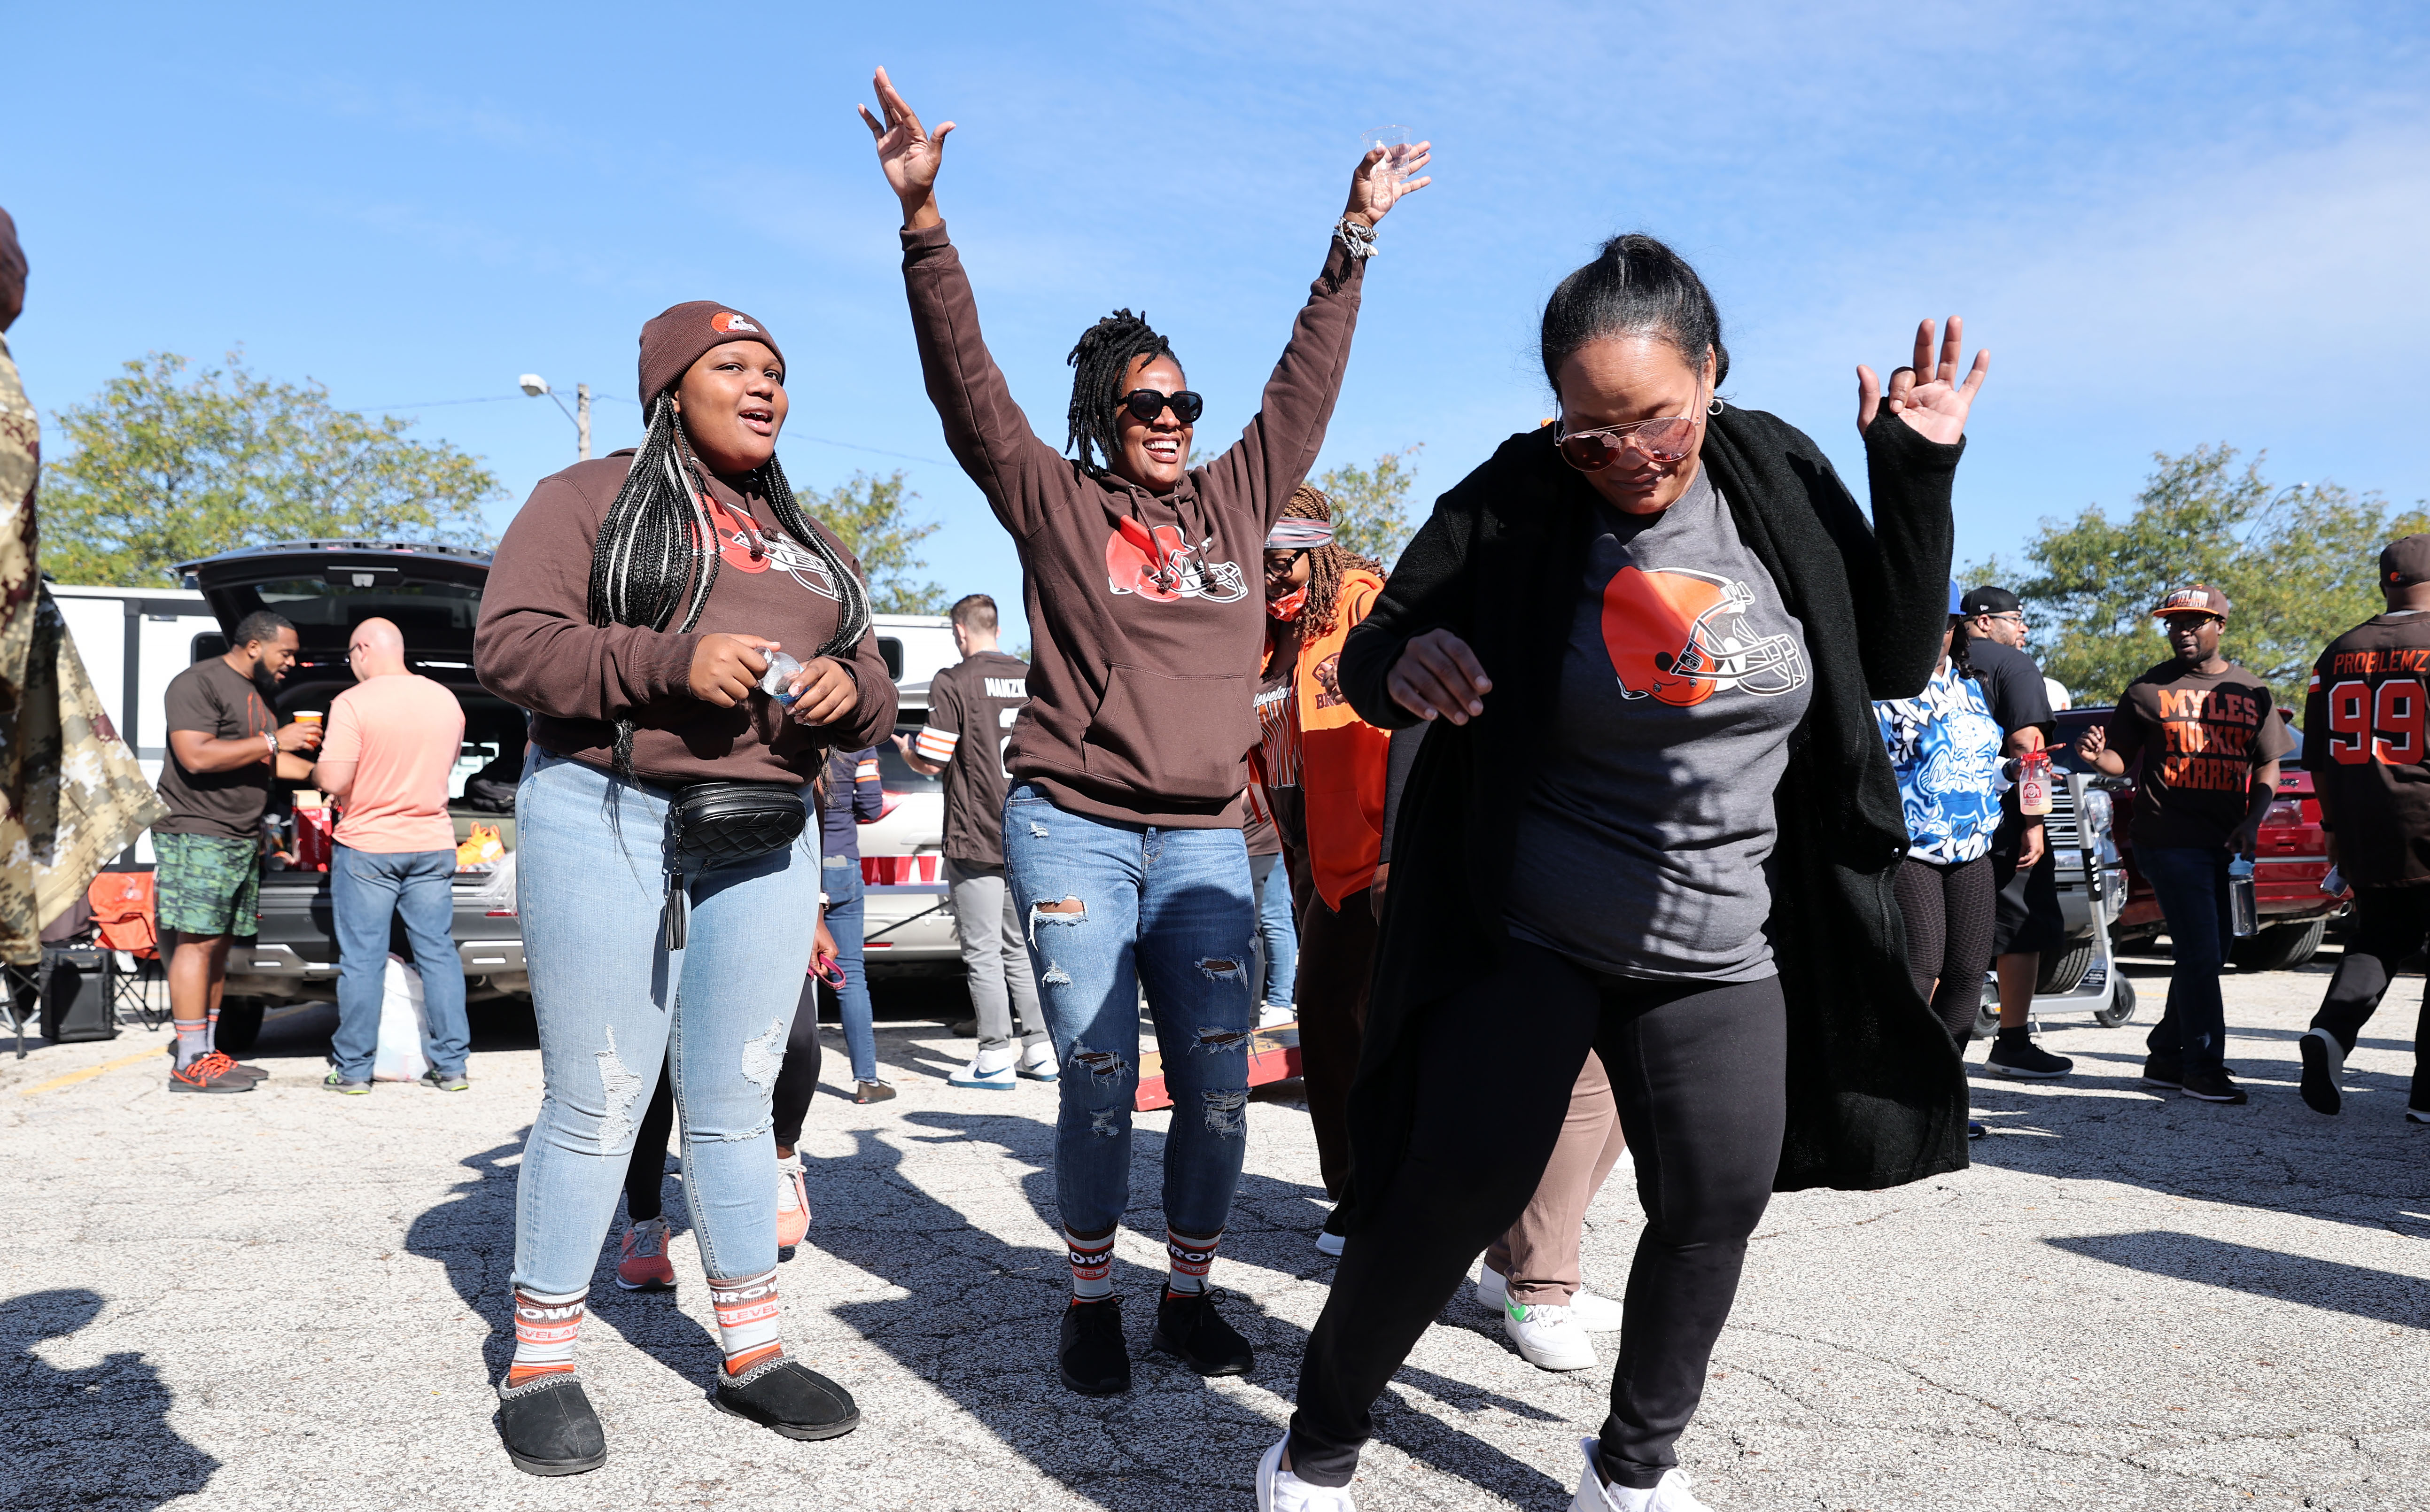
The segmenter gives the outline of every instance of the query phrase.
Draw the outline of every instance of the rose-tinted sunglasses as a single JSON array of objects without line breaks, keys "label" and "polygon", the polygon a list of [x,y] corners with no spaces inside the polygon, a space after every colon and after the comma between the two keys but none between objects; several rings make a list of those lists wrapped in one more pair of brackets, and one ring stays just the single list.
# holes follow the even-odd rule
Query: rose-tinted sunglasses
[{"label": "rose-tinted sunglasses", "polygon": [[1203,397],[1195,391],[1185,390],[1166,394],[1145,388],[1126,393],[1119,402],[1136,420],[1152,423],[1169,406],[1179,422],[1184,424],[1194,424],[1203,412]]}]

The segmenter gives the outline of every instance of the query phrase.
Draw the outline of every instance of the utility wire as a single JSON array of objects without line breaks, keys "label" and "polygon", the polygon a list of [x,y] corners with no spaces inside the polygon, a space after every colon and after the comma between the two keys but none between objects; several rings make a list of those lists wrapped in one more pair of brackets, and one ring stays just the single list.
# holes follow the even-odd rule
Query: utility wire
[{"label": "utility wire", "polygon": [[[336,412],[358,414],[498,402],[527,397],[519,392],[511,395],[497,395],[346,408]],[[955,465],[934,457],[846,442],[796,431],[792,433],[795,440],[942,467]],[[609,400],[638,406],[638,402],[623,395],[593,391],[593,401]]]}]

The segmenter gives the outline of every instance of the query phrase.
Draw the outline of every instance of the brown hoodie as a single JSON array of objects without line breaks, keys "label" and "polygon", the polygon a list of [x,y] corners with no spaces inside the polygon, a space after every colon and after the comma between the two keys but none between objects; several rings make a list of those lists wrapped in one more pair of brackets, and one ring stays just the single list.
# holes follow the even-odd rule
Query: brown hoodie
[{"label": "brown hoodie", "polygon": [[[722,563],[697,627],[685,634],[591,623],[588,607],[593,541],[635,455],[628,449],[543,478],[505,533],[486,586],[475,638],[475,669],[484,688],[534,714],[530,736],[542,749],[607,770],[611,766],[616,718],[635,719],[633,771],[646,781],[672,786],[707,779],[808,782],[818,773],[821,747],[863,750],[888,735],[896,715],[896,691],[873,634],[865,634],[844,661],[861,690],[855,709],[835,726],[806,727],[791,720],[773,700],[757,692],[731,708],[707,704],[689,691],[689,672],[698,641],[708,633],[750,634],[779,641],[786,652],[806,662],[836,629],[841,606],[820,557],[783,537],[765,498],[741,495],[712,475],[709,487],[720,525]],[[738,519],[746,508],[767,549],[755,560]]]},{"label": "brown hoodie", "polygon": [[1258,734],[1253,701],[1264,637],[1262,541],[1317,457],[1349,356],[1364,267],[1335,241],[1242,439],[1161,497],[1109,474],[1091,474],[1035,436],[984,344],[968,277],[942,224],[903,232],[906,285],[926,382],[953,452],[1015,539],[1024,573],[1024,604],[1033,637],[1028,701],[1015,725],[1006,762],[1014,779],[1037,784],[1057,805],[1091,817],[1172,827],[1239,827],[1248,753]]}]

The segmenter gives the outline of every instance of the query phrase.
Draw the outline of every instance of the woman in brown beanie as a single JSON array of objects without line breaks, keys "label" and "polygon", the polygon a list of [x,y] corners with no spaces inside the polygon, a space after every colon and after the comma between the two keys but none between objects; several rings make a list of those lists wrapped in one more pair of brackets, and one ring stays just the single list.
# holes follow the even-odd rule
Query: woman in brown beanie
[{"label": "woman in brown beanie", "polygon": [[[671,1067],[682,1117],[687,1189],[725,1356],[711,1396],[717,1407],[796,1438],[830,1438],[858,1423],[850,1393],[787,1355],[779,1338],[772,1096],[812,946],[821,869],[800,797],[830,747],[866,748],[891,729],[896,692],[874,640],[859,569],[835,537],[802,513],[774,453],[787,411],[782,352],[761,324],[729,307],[700,301],[673,307],[642,328],[639,372],[649,433],[642,445],[544,478],[507,531],[488,583],[474,646],[483,685],[532,713],[533,752],[517,795],[519,905],[543,1057],[544,1095],[519,1171],[513,1364],[500,1390],[499,1428],[513,1463],[533,1474],[574,1474],[605,1463],[604,1434],[574,1371],[574,1338],[634,1140],[662,1063]],[[769,674],[780,651],[802,665],[789,676]]]}]

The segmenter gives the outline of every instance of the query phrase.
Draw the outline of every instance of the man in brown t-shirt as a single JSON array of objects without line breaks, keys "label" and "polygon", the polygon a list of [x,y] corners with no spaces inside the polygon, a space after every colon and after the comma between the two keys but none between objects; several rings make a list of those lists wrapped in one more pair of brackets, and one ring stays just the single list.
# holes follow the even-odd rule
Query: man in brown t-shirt
[{"label": "man in brown t-shirt", "polygon": [[2205,1101],[2242,1105],[2249,1097],[2222,1070],[2225,1027],[2218,978],[2231,933],[2228,910],[2230,865],[2252,855],[2258,825],[2275,793],[2280,757],[2294,749],[2264,681],[2218,654],[2230,603],[2216,588],[2198,584],[2171,591],[2155,609],[2176,656],[2136,677],[2121,696],[2106,727],[2089,728],[2079,740],[2078,754],[2105,774],[2123,775],[2130,761],[2141,757],[2131,836],[2137,867],[2157,895],[2172,943],[2173,966],[2166,1011],[2148,1038],[2144,1082]]},{"label": "man in brown t-shirt", "polygon": [[273,779],[307,780],[311,763],[300,754],[317,749],[323,735],[318,725],[296,723],[278,727],[274,704],[278,684],[300,646],[291,623],[268,611],[256,611],[236,625],[229,652],[197,663],[172,680],[164,699],[170,757],[163,763],[158,792],[171,813],[153,829],[158,928],[176,941],[168,958],[168,978],[176,1035],[171,1091],[214,1093],[248,1092],[262,1074],[216,1051],[210,1041],[224,987],[227,954],[232,938],[256,932],[261,827]]}]

